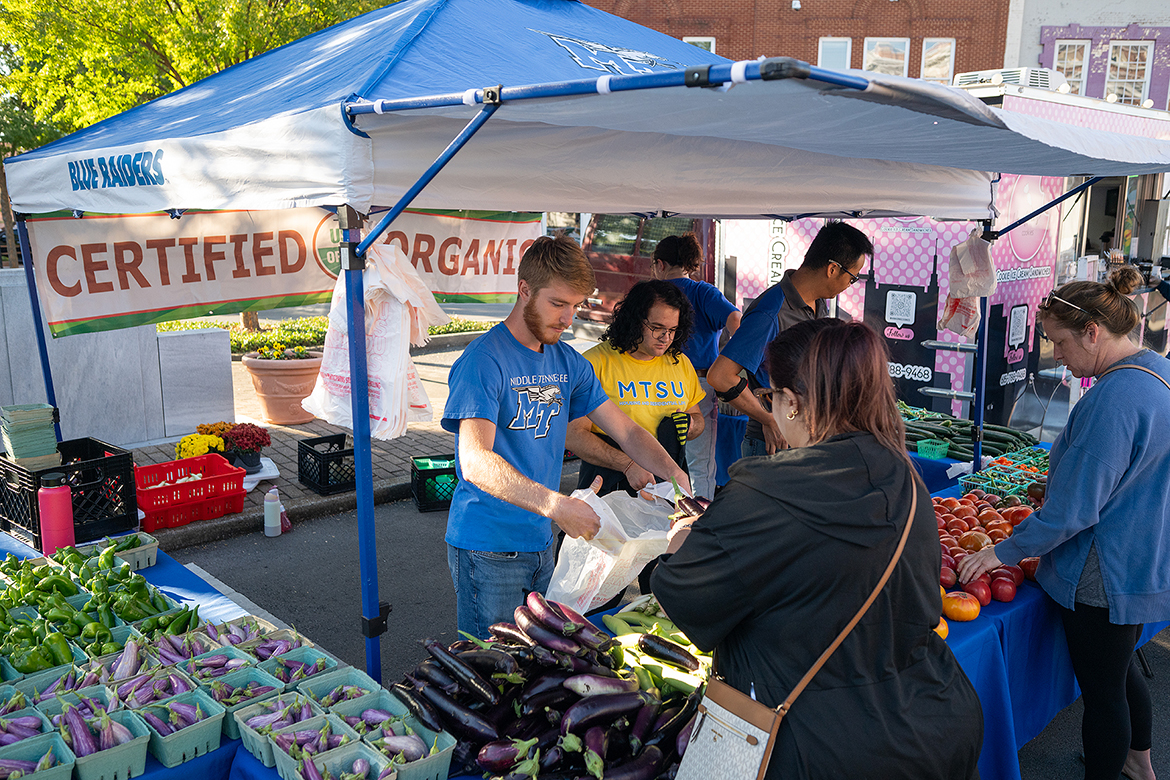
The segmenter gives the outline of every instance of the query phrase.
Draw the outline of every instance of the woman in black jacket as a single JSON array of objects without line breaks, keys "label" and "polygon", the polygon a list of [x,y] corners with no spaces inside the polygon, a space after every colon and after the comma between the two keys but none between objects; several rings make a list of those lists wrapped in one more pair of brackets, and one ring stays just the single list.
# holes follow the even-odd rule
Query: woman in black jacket
[{"label": "woman in black jacket", "polygon": [[767,778],[975,778],[982,741],[982,711],[974,690],[944,641],[933,630],[942,612],[938,578],[940,555],[931,503],[908,458],[883,341],[866,325],[819,319],[791,327],[771,343],[768,354],[773,414],[791,447],[772,456],[742,459],[730,470],[731,481],[693,527],[676,526],[670,548],[652,577],[652,588],[667,614],[699,648],[715,651],[717,672],[731,685],[770,706],[779,705],[865,601],[894,554],[917,490],[917,511],[901,560],[871,608],[800,696],[782,723]]}]

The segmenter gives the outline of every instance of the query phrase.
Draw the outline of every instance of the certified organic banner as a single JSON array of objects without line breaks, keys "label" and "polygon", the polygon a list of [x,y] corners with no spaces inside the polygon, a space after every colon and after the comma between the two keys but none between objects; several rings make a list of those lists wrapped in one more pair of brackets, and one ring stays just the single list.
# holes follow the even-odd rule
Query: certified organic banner
[{"label": "certified organic banner", "polygon": [[[186,212],[177,220],[164,213],[113,216],[87,215],[79,219],[65,212],[30,217],[27,222],[38,287],[52,336],[101,331],[213,314],[226,314],[329,302],[340,270],[340,232],[335,214],[319,207],[286,210]],[[400,243],[440,300],[483,301],[509,300],[516,290],[515,272],[521,254],[540,232],[540,215],[485,212],[408,212],[396,220],[385,240]]]},{"label": "certified organic banner", "polygon": [[[541,214],[508,212],[408,210],[397,218],[383,240],[400,247],[439,302],[514,302],[517,291],[516,271],[523,253],[541,234]],[[369,221],[374,224],[377,218],[375,214]]]}]

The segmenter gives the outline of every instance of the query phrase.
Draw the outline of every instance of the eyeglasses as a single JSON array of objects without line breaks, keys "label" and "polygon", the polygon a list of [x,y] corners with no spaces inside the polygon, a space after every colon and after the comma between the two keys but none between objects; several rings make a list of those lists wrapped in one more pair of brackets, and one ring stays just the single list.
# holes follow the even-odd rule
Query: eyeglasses
[{"label": "eyeglasses", "polygon": [[837,261],[829,261],[831,262],[839,267],[844,273],[850,277],[850,285],[855,283],[862,277],[849,271],[847,267]]},{"label": "eyeglasses", "polygon": [[1039,310],[1050,310],[1053,301],[1059,302],[1084,313],[1089,316],[1093,316],[1091,312],[1064,299],[1057,296],[1054,291],[1048,294],[1038,306]]},{"label": "eyeglasses", "polygon": [[677,327],[669,328],[653,325],[644,319],[644,326],[649,330],[653,337],[657,339],[667,336],[673,339],[678,329]]}]

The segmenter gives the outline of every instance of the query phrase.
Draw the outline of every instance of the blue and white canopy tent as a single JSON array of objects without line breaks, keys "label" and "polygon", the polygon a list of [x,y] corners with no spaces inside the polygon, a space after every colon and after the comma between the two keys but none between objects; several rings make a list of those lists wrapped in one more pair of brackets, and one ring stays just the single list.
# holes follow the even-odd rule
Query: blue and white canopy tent
[{"label": "blue and white canopy tent", "polygon": [[[825,70],[782,59],[736,63],[572,0],[403,0],[272,51],[5,163],[14,211],[27,215],[62,210],[109,215],[211,209],[266,210],[318,205],[338,209],[345,235],[350,334],[363,339],[362,254],[407,204],[428,208],[698,215],[715,217],[916,216],[971,220],[991,220],[995,173],[1047,175],[1133,175],[1170,170],[1170,141],[1093,131],[988,107],[960,90],[897,77]],[[367,671],[380,679],[379,606],[376,576],[367,397],[354,393],[363,618],[367,628]],[[365,386],[365,349],[351,348],[353,386]],[[358,216],[390,208],[380,225],[362,238]]]}]

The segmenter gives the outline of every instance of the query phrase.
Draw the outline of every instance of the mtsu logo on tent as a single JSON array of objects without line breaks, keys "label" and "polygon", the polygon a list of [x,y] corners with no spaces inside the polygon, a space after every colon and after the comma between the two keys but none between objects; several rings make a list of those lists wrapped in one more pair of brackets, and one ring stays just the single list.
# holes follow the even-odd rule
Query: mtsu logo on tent
[{"label": "mtsu logo on tent", "polygon": [[627,75],[651,72],[657,70],[675,70],[684,67],[678,62],[647,52],[613,46],[529,28],[533,31],[547,36],[555,43],[569,53],[570,57],[583,68],[617,74]]}]

